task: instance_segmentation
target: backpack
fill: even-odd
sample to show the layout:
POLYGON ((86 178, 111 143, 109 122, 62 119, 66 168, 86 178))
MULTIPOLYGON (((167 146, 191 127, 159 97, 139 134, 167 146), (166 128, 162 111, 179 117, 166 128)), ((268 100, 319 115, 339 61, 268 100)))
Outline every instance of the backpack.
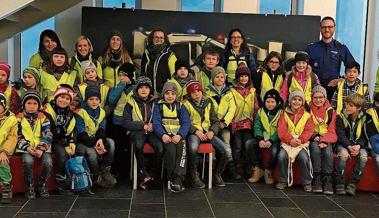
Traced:
POLYGON ((70 189, 74 192, 78 192, 87 191, 91 188, 92 184, 92 182, 89 171, 88 165, 86 159, 82 156, 76 156, 78 157, 73 157, 69 159, 65 162, 65 166, 67 178, 67 183, 70 189))

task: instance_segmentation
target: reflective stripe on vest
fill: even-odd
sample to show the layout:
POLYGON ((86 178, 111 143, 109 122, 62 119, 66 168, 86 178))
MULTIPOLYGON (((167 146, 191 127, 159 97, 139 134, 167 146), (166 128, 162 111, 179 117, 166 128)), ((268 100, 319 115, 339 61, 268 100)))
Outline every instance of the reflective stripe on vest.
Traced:
POLYGON ((13 113, 9 113, 11 114, 4 120, 2 122, 0 126, 0 147, 2 147, 8 136, 9 132, 13 126, 17 125, 17 119, 13 113))
POLYGON ((126 95, 124 91, 122 91, 121 95, 115 107, 114 111, 114 115, 120 117, 122 117, 123 116, 125 107, 129 99, 132 95, 133 91, 131 91, 126 95))
POLYGON ((236 110, 234 118, 234 121, 241 121, 247 119, 251 119, 249 120, 253 121, 254 111, 254 106, 255 90, 254 88, 250 88, 249 93, 245 98, 236 90, 232 87, 231 91, 236 104, 236 110))
MULTIPOLYGON (((342 111, 344 107, 343 102, 343 90, 345 82, 346 81, 341 81, 338 83, 337 100, 337 107, 336 111, 337 115, 341 114, 342 111)), ((361 83, 358 88, 356 93, 361 94, 359 95, 365 96, 365 94, 367 91, 367 86, 366 86, 362 83, 361 83)))
POLYGON ((116 86, 120 81, 120 80, 118 76, 118 72, 119 66, 118 66, 115 68, 109 67, 111 66, 106 66, 103 70, 103 76, 106 85, 112 88, 116 86))
POLYGON ((202 132, 205 130, 206 131, 208 131, 210 127, 210 118, 211 102, 209 102, 205 109, 204 118, 203 122, 201 116, 199 113, 192 105, 187 99, 184 103, 189 113, 191 121, 192 121, 191 124, 193 126, 198 130, 202 132))
POLYGON ((301 118, 300 119, 297 123, 295 127, 295 125, 288 115, 287 112, 284 112, 284 118, 288 126, 288 131, 291 135, 300 136, 302 133, 305 127, 306 123, 308 119, 311 115, 311 114, 305 111, 301 118))
POLYGON ((342 112, 339 116, 340 116, 343 121, 345 128, 349 127, 349 132, 350 134, 349 139, 353 141, 357 141, 360 138, 365 121, 365 116, 363 116, 363 118, 358 121, 358 125, 356 129, 357 129, 355 137, 355 139, 353 138, 354 132, 354 127, 352 127, 346 117, 342 112))
POLYGON ((312 76, 308 74, 306 84, 304 90, 302 87, 296 79, 295 76, 292 76, 292 79, 291 84, 289 88, 289 93, 291 93, 296 90, 300 91, 304 93, 305 99, 308 104, 311 102, 312 88, 312 76))
POLYGON ((30 124, 26 118, 20 118, 19 121, 21 124, 22 132, 23 137, 24 135, 25 140, 29 141, 29 143, 32 148, 36 148, 40 143, 41 133, 41 129, 43 121, 42 118, 37 117, 36 121, 34 124, 34 128, 33 130, 30 124))
POLYGON ((315 125, 315 129, 316 133, 317 133, 322 136, 326 134, 328 131, 328 125, 329 119, 332 119, 332 117, 329 118, 328 113, 329 110, 334 110, 331 107, 327 109, 325 113, 325 117, 323 121, 319 121, 315 115, 314 115, 312 111, 311 110, 312 119, 315 125))
POLYGON ((99 128, 100 123, 104 120, 105 116, 105 112, 101 107, 100 110, 100 114, 96 121, 90 116, 86 110, 82 109, 80 109, 77 113, 83 120, 85 124, 87 132, 90 137, 94 136, 99 128))
POLYGON ((41 84, 44 90, 44 93, 48 99, 48 101, 53 100, 54 94, 57 88, 60 84, 67 84, 73 87, 75 82, 76 76, 76 71, 72 71, 72 73, 68 73, 64 72, 58 82, 54 75, 50 74, 45 71, 41 70, 41 84))
POLYGON ((247 67, 246 57, 245 56, 241 56, 237 59, 235 54, 233 50, 231 50, 232 55, 228 57, 228 62, 227 67, 226 69, 228 82, 232 83, 235 78, 235 73, 237 68, 240 63, 245 63, 247 67))
POLYGON ((274 118, 270 121, 269 120, 269 119, 263 108, 260 108, 257 113, 260 117, 263 128, 264 129, 263 134, 264 140, 269 140, 271 136, 277 132, 277 127, 278 122, 281 112, 281 110, 278 111, 274 118))
MULTIPOLYGON (((55 124, 56 124, 57 120, 56 121, 57 116, 56 112, 55 112, 50 103, 47 103, 45 107, 45 112, 49 114, 52 118, 55 124)), ((71 119, 65 135, 68 136, 73 132, 76 122, 75 118, 73 116, 72 119, 71 119)))
POLYGON ((278 75, 277 79, 274 85, 270 77, 266 71, 263 71, 262 73, 261 88, 261 92, 260 96, 263 101, 264 97, 264 96, 267 91, 273 89, 277 90, 279 93, 283 83, 283 77, 282 75, 278 75))
MULTIPOLYGON (((130 105, 131 105, 133 109, 132 110, 132 120, 135 121, 141 121, 145 123, 146 123, 144 119, 141 111, 138 105, 138 104, 133 97, 130 97, 128 101, 130 105)), ((152 112, 150 117, 147 123, 150 123, 152 118, 152 114, 153 114, 152 112)), ((152 104, 151 112, 155 111, 154 110, 154 105, 156 104, 152 104)))
MULTIPOLYGON (((108 96, 109 90, 109 86, 108 86, 104 84, 100 84, 100 92, 101 98, 100 107, 104 109, 106 101, 108 96)), ((85 83, 81 83, 83 84, 79 84, 78 87, 80 91, 81 97, 82 95, 83 101, 85 98, 85 91, 87 87, 87 84, 85 83)))
POLYGON ((169 135, 177 135, 178 132, 180 128, 180 122, 179 117, 177 105, 180 107, 180 104, 175 104, 175 108, 173 110, 169 108, 168 108, 166 104, 162 104, 162 115, 161 113, 162 119, 162 124, 169 135))
POLYGON ((377 131, 379 131, 379 118, 377 113, 375 109, 371 108, 370 108, 365 112, 368 113, 370 115, 371 115, 373 121, 377 131))

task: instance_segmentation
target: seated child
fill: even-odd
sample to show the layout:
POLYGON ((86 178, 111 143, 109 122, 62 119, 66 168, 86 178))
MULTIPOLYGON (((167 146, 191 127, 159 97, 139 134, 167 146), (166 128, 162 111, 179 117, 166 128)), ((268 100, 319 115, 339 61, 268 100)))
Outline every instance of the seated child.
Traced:
POLYGON ((189 168, 192 185, 196 188, 204 188, 205 186, 204 182, 200 179, 197 168, 198 168, 198 152, 198 148, 201 142, 210 142, 215 150, 216 152, 216 161, 215 168, 213 171, 213 182, 215 186, 225 186, 225 183, 222 178, 222 174, 224 171, 226 164, 226 157, 225 146, 221 139, 217 137, 219 130, 220 122, 218 119, 211 99, 203 95, 203 89, 199 81, 190 81, 187 85, 187 92, 188 98, 183 102, 189 113, 191 121, 191 125, 188 140, 188 146, 189 168))
POLYGON ((7 107, 12 113, 16 114, 19 112, 21 105, 21 100, 18 94, 17 95, 17 91, 14 87, 13 88, 9 82, 10 72, 11 68, 8 64, 0 62, 0 93, 4 94, 6 98, 7 107))
POLYGON ((9 160, 10 157, 13 153, 15 149, 17 141, 18 124, 16 118, 14 114, 8 110, 6 97, 0 93, 0 186, 2 189, 2 194, 1 203, 6 204, 11 203, 12 199, 12 188, 11 183, 12 177, 10 169, 9 160))
POLYGON ((314 133, 315 126, 311 117, 311 114, 306 111, 304 107, 305 101, 304 93, 300 91, 293 91, 289 96, 286 108, 284 110, 279 119, 278 126, 278 135, 281 142, 281 148, 278 155, 279 177, 279 181, 276 186, 276 188, 281 190, 291 186, 293 183, 293 173, 292 166, 296 159, 300 161, 302 182, 305 192, 312 192, 312 169, 309 151, 309 146, 310 140, 314 133))
POLYGON ((337 195, 345 195, 343 194, 355 195, 356 189, 356 185, 362 177, 363 171, 368 159, 368 153, 366 149, 368 148, 366 137, 364 133, 364 128, 366 117, 365 113, 362 110, 366 102, 365 97, 357 93, 348 96, 345 100, 345 111, 338 116, 336 122, 336 132, 338 136, 338 139, 335 152, 336 151, 338 158, 338 162, 336 166, 337 175, 336 178, 336 185, 335 190, 337 195), (345 190, 344 174, 347 160, 349 157, 356 158, 357 161, 354 167, 352 178, 349 182, 345 190))
POLYGON ((103 188, 111 188, 118 182, 111 174, 111 165, 112 165, 115 147, 114 142, 112 139, 106 137, 105 128, 105 111, 100 106, 101 98, 100 89, 96 86, 87 86, 85 93, 85 103, 82 108, 77 111, 75 115, 76 122, 75 129, 77 136, 77 147, 76 152, 80 155, 84 155, 87 161, 92 176, 92 180, 97 185, 103 188))
POLYGON ((18 90, 18 93, 21 99, 23 97, 26 91, 30 89, 35 90, 40 93, 41 99, 44 104, 45 100, 45 99, 42 92, 42 88, 40 84, 40 77, 39 72, 36 68, 30 67, 28 67, 24 69, 23 72, 22 77, 23 75, 23 81, 21 85, 20 90, 18 90))
POLYGON ((42 169, 38 183, 38 190, 40 197, 45 198, 49 197, 49 193, 46 184, 48 178, 52 169, 51 147, 52 137, 49 120, 40 110, 42 106, 40 94, 34 90, 28 90, 25 94, 22 101, 22 111, 17 116, 19 125, 18 134, 17 151, 22 157, 24 170, 25 196, 29 199, 33 199, 36 197, 34 188, 33 173, 34 159, 40 159, 42 164, 42 169))
POLYGON ((183 183, 186 172, 186 152, 185 139, 189 130, 191 121, 186 107, 177 101, 177 88, 175 84, 170 82, 166 82, 163 87, 162 92, 162 99, 158 101, 153 112, 153 125, 154 133, 162 140, 164 148, 164 162, 168 178, 170 182, 171 191, 178 192, 184 190, 183 183))

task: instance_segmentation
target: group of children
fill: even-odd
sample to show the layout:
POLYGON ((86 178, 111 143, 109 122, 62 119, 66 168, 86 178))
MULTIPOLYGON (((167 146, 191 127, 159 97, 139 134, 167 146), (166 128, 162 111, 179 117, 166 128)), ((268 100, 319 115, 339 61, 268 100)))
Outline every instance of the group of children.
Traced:
MULTIPOLYGON (((264 178, 266 185, 275 183, 271 172, 278 164, 279 174, 277 189, 283 189, 293 184, 292 166, 295 160, 300 161, 302 183, 306 192, 332 194, 333 152, 337 154, 335 193, 355 195, 356 184, 360 181, 369 153, 376 158, 379 170, 379 93, 375 94, 373 107, 370 107, 370 98, 367 87, 359 79, 360 69, 358 63, 351 63, 347 66, 344 79, 340 81, 330 104, 327 94, 309 65, 309 56, 303 52, 298 52, 295 57, 295 64, 290 72, 283 72, 280 54, 274 52, 269 54, 259 71, 256 87, 252 82, 252 74, 245 63, 238 64, 233 80, 229 80, 224 68, 217 66, 220 58, 218 53, 208 50, 203 55, 204 68, 194 74, 186 62, 177 59, 172 78, 164 83, 161 93, 154 93, 154 82, 147 77, 135 75, 135 66, 128 61, 116 66, 112 57, 107 71, 99 72, 99 62, 91 60, 82 60, 80 43, 84 41, 90 44, 87 38, 81 38, 78 42, 76 61, 80 63, 80 69, 74 64, 75 71, 69 72, 67 54, 57 47, 49 51, 50 61, 43 67, 28 67, 23 72, 23 85, 18 91, 9 84, 10 66, 0 62, 0 176, 2 187, 2 203, 10 203, 12 197, 9 158, 15 152, 22 157, 24 170, 25 196, 30 199, 36 198, 33 165, 36 159, 41 159, 42 169, 37 183, 39 196, 45 198, 49 196, 46 184, 53 165, 51 154, 55 153, 55 166, 57 189, 62 193, 68 193, 64 166, 66 159, 76 155, 84 156, 88 162, 92 180, 97 185, 104 188, 112 188, 118 182, 111 172, 113 160, 119 153, 121 144, 125 144, 126 134, 110 139, 106 131, 109 127, 130 133, 131 143, 135 150, 140 188, 146 189, 160 176, 162 161, 172 192, 184 191, 183 183, 187 174, 194 188, 206 187, 198 172, 198 148, 201 143, 211 143, 216 155, 216 163, 212 173, 214 186, 225 187, 224 172, 233 179, 240 179, 247 167, 249 176, 248 181, 254 183, 264 178), (358 159, 351 180, 345 189, 344 176, 346 162, 349 157, 358 159), (148 167, 144 154, 144 143, 150 143, 154 149, 152 168, 148 167), (118 74, 112 79, 113 83, 106 84, 102 78, 112 68, 118 74), (270 155, 268 163, 263 162, 262 153, 266 149, 270 155), (369 149, 368 139, 372 145, 369 149)), ((118 39, 116 32, 110 41, 118 39)), ((118 61, 125 57, 121 53, 118 61)))

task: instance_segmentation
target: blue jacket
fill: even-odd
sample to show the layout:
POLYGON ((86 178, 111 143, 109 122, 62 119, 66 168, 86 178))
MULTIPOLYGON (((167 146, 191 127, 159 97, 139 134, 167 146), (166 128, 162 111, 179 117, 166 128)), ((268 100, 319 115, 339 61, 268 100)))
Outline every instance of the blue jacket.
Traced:
POLYGON ((305 51, 309 54, 310 58, 310 64, 312 68, 314 73, 316 73, 322 85, 326 85, 330 80, 335 79, 340 77, 341 61, 346 67, 346 64, 354 61, 354 58, 347 47, 343 44, 333 39, 331 43, 326 44, 325 42, 321 40, 317 42, 309 44, 306 48, 305 51), (324 60, 330 60, 325 62, 324 60))
MULTIPOLYGON (((164 103, 156 103, 156 105, 153 112, 153 117, 152 122, 153 120, 153 128, 156 135, 160 138, 165 134, 167 134, 166 130, 162 124, 162 113, 161 115, 162 108, 164 103)), ((190 128, 191 122, 188 111, 184 105, 183 104, 180 108, 180 112, 179 116, 180 126, 178 133, 183 139, 186 137, 190 128)), ((176 103, 173 103, 169 106, 175 110, 176 110, 176 103)))
MULTIPOLYGON (((123 91, 126 93, 128 93, 133 90, 134 85, 133 84, 127 85, 125 82, 121 81, 121 82, 116 85, 118 86, 116 86, 110 90, 108 97, 108 100, 109 104, 114 105, 116 105, 118 102, 120 98, 123 91)), ((112 119, 113 124, 122 126, 122 117, 115 115, 113 115, 113 121, 112 119)))
MULTIPOLYGON (((241 52, 236 58, 236 59, 240 59, 238 58, 241 57, 245 56, 246 58, 248 67, 251 73, 252 79, 256 72, 256 65, 254 56, 248 51, 241 51, 241 52)), ((229 51, 225 51, 225 54, 222 60, 221 60, 222 62, 221 67, 222 65, 224 69, 227 69, 228 62, 229 58, 229 56, 232 56, 232 53, 230 49, 229 51)))

